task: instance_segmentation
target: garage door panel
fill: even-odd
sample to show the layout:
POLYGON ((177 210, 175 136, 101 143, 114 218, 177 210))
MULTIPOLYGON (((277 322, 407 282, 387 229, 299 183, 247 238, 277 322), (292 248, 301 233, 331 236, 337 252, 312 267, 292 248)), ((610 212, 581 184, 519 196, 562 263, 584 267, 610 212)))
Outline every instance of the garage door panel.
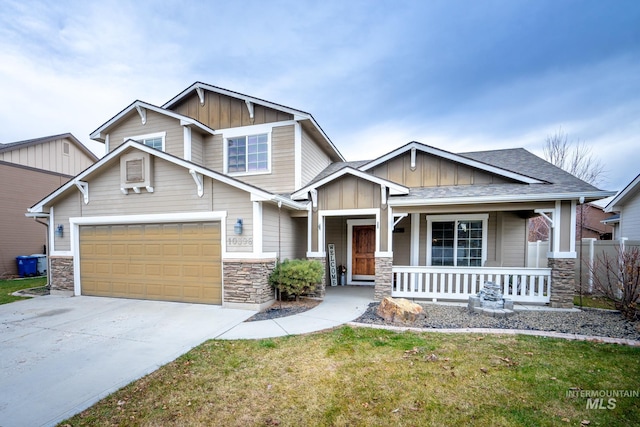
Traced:
POLYGON ((177 223, 173 224, 149 224, 82 226, 80 230, 80 262, 82 293, 86 295, 107 296, 221 304, 220 223, 177 223))

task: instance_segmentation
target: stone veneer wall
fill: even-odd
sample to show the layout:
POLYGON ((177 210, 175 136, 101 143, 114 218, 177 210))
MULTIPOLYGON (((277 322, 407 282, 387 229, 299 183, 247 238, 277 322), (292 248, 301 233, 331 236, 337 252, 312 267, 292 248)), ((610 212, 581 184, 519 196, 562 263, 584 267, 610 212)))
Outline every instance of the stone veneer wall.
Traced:
POLYGON ((392 271, 393 259, 392 257, 375 257, 375 276, 374 301, 380 301, 386 297, 391 296, 393 275, 392 271))
POLYGON ((74 280, 73 257, 63 257, 51 256, 50 259, 51 270, 49 274, 50 288, 51 292, 55 294, 57 292, 67 293, 69 292, 73 293, 74 289, 74 280))
POLYGON ((268 277, 275 267, 276 260, 257 260, 244 259, 240 260, 223 260, 224 294, 223 299, 224 303, 246 304, 253 305, 261 305, 274 299, 274 292, 268 281, 268 277))
POLYGON ((575 287, 575 259, 561 258, 548 258, 548 267, 552 269, 551 274, 551 286, 550 305, 554 308, 573 308, 573 299, 575 287))
POLYGON ((326 257, 309 257, 308 260, 314 260, 318 261, 322 264, 323 268, 323 273, 322 277, 321 282, 317 285, 315 293, 309 295, 309 296, 319 298, 324 298, 326 291, 327 266, 326 257))

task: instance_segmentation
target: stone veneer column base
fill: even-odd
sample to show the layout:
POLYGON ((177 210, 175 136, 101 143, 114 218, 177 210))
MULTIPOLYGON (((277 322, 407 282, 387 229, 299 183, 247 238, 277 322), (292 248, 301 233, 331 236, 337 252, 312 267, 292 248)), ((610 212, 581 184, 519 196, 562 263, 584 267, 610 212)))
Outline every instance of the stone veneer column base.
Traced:
POLYGON ((273 288, 268 282, 268 277, 275 267, 276 259, 258 259, 254 260, 250 259, 229 259, 223 261, 223 307, 253 310, 261 310, 267 307, 275 301, 273 288))
POLYGON ((375 257, 375 276, 374 301, 380 301, 386 297, 391 296, 392 290, 392 283, 393 275, 392 273, 393 257, 375 257))
POLYGON ((575 266, 576 260, 571 258, 548 258, 548 267, 552 269, 551 274, 551 285, 550 306, 553 308, 572 308, 575 286, 575 266))
POLYGON ((326 289, 327 267, 327 262, 326 257, 308 257, 307 260, 315 260, 321 263, 323 267, 322 271, 323 271, 321 282, 316 286, 316 291, 312 294, 307 295, 310 297, 320 298, 324 298, 326 293, 326 289))
POLYGON ((56 295, 73 296, 74 292, 74 276, 73 257, 50 256, 50 265, 51 270, 49 273, 49 277, 50 295, 56 295))

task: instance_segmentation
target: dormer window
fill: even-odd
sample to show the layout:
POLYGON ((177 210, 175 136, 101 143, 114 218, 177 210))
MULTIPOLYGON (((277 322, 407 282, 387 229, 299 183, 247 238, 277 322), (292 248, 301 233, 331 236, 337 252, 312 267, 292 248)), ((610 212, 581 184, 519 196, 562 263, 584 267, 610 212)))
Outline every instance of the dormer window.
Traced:
POLYGON ((161 151, 165 151, 165 144, 166 132, 160 132, 158 133, 149 134, 143 135, 133 136, 124 138, 124 141, 131 139, 141 143, 150 147, 161 151))

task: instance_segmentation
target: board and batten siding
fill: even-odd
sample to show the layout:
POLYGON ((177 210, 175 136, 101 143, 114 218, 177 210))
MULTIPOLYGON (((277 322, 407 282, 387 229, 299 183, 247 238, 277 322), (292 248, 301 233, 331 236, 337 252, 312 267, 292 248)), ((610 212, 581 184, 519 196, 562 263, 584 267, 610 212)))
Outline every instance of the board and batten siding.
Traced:
POLYGON ((333 181, 319 188, 318 193, 318 209, 323 210, 350 209, 356 209, 379 208, 381 195, 380 185, 374 184, 369 181, 350 175, 346 175, 343 177, 333 181))
POLYGON ((254 104, 254 115, 253 120, 250 116, 248 108, 244 100, 205 90, 205 100, 204 105, 200 105, 200 101, 195 91, 181 102, 173 107, 172 110, 178 113, 195 119, 209 127, 216 130, 221 129, 293 120, 293 115, 256 104, 254 104))
POLYGON ((147 110, 146 115, 146 122, 143 126, 138 112, 134 110, 129 113, 127 117, 119 121, 117 126, 109 131, 109 150, 112 151, 124 143, 125 140, 134 137, 162 132, 166 132, 165 141, 165 152, 180 158, 184 158, 184 132, 179 120, 156 112, 151 110, 147 110))
POLYGON ((304 258, 306 250, 306 218, 292 218, 289 211, 285 209, 278 209, 277 205, 263 203, 263 251, 279 253, 279 260, 304 258), (300 245, 299 240, 303 240, 304 246, 300 245))
POLYGON ((332 163, 330 158, 311 137, 306 130, 302 129, 302 146, 301 151, 302 163, 301 168, 302 174, 301 176, 302 180, 301 185, 304 186, 312 180, 328 166, 332 163))
POLYGON ((66 138, 61 138, 0 153, 0 161, 2 161, 71 176, 75 176, 93 164, 94 160, 87 156, 87 154, 66 138), (65 143, 68 149, 68 154, 65 154, 65 143))
POLYGON ((457 185, 492 184, 510 182, 501 177, 438 157, 420 152, 416 153, 416 167, 411 171, 411 153, 407 152, 373 168, 368 172, 378 177, 385 179, 410 187, 427 187, 457 185))
POLYGON ((640 240, 640 196, 636 195, 621 208, 620 236, 615 237, 622 237, 634 240, 640 240))

